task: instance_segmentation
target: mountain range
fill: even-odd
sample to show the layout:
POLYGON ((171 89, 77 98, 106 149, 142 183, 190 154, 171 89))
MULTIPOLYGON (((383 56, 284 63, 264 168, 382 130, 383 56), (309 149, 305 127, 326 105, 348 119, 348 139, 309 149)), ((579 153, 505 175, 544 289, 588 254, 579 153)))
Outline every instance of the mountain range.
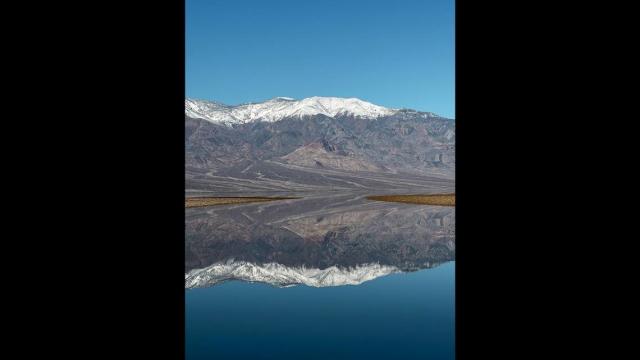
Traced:
POLYGON ((312 97, 299 100, 285 97, 278 97, 267 101, 232 106, 213 101, 185 99, 185 137, 186 187, 188 191, 215 191, 225 193, 255 193, 281 191, 299 191, 345 189, 388 189, 390 184, 409 180, 421 188, 424 182, 453 181, 455 165, 455 121, 429 112, 385 107, 354 98, 312 97))

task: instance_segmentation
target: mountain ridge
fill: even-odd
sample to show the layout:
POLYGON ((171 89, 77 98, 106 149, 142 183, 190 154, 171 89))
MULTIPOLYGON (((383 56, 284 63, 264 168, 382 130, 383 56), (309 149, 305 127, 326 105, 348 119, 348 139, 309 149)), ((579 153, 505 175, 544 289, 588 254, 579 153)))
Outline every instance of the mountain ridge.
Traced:
POLYGON ((329 117, 346 116, 368 119, 375 119, 396 114, 403 111, 415 112, 425 117, 440 117, 434 113, 405 109, 388 108, 355 98, 326 97, 314 96, 298 100, 287 97, 277 97, 261 102, 253 102, 236 105, 228 105, 215 101, 190 98, 185 98, 185 115, 191 118, 203 119, 215 124, 230 126, 250 123, 258 121, 275 122, 287 118, 301 118, 309 116, 324 115, 329 117))

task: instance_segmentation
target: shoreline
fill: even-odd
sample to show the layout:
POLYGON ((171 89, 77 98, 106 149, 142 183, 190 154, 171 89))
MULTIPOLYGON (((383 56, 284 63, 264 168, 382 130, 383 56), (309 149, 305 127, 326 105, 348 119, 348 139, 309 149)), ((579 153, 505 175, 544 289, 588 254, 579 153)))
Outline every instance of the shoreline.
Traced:
POLYGON ((393 202, 425 205, 446 206, 455 206, 455 193, 450 194, 426 194, 404 195, 386 195, 366 196, 368 200, 378 201, 393 202))

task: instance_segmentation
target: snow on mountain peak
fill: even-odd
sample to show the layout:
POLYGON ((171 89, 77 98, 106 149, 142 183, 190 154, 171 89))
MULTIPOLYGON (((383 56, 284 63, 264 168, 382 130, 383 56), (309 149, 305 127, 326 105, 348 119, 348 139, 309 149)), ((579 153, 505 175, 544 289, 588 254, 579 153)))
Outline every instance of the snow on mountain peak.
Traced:
POLYGON ((285 118, 311 116, 320 114, 331 117, 342 115, 373 119, 394 114, 399 110, 382 107, 356 98, 321 97, 315 96, 299 100, 286 97, 279 97, 260 103, 250 103, 234 106, 230 106, 211 101, 185 99, 185 114, 190 117, 203 119, 218 124, 230 125, 235 124, 242 124, 257 121, 275 122, 285 118))

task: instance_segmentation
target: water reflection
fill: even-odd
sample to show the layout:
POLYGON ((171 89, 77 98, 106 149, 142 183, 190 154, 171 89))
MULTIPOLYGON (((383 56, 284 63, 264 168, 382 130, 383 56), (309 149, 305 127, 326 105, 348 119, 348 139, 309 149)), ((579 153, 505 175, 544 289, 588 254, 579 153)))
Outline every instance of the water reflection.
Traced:
POLYGON ((300 284, 317 287, 347 285, 356 285, 388 274, 429 268, 455 259, 455 208, 376 202, 365 200, 365 194, 334 194, 329 196, 307 196, 301 199, 230 206, 186 209, 185 287, 191 288, 212 286, 228 280, 260 282, 282 287, 300 284))

